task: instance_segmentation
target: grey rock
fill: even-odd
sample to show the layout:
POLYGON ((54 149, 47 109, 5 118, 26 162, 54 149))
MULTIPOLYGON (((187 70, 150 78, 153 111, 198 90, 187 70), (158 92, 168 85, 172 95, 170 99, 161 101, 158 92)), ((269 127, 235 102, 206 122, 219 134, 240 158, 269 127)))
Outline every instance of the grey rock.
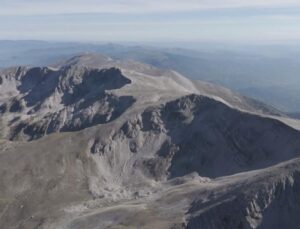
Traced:
POLYGON ((176 72, 157 69, 140 63, 115 61, 109 58, 86 55, 77 57, 54 68, 14 68, 1 71, 0 100, 0 223, 3 228, 87 229, 98 228, 156 228, 160 229, 189 228, 209 228, 213 229, 232 228, 298 228, 300 207, 299 196, 300 146, 300 121, 289 118, 265 105, 241 96, 224 88, 201 82, 190 81, 176 72))

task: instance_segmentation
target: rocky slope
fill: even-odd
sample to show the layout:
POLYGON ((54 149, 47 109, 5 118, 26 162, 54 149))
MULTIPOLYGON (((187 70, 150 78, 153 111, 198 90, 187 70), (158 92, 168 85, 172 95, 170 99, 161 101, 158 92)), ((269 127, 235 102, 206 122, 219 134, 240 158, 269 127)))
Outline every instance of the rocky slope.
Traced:
POLYGON ((163 71, 141 63, 116 61, 109 58, 92 55, 82 55, 52 67, 38 68, 22 67, 4 70, 0 75, 0 125, 1 129, 0 152, 0 223, 5 228, 192 228, 298 228, 299 198, 300 140, 299 121, 290 119, 274 109, 256 101, 242 97, 226 89, 203 82, 193 82, 173 71, 163 71))

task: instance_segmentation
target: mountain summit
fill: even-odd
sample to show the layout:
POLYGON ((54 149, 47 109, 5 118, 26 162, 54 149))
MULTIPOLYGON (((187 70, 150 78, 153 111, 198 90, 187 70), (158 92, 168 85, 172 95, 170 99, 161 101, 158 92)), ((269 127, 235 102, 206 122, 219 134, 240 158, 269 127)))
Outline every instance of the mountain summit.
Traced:
POLYGON ((300 189, 300 123, 273 108, 257 101, 239 95, 225 88, 199 81, 191 81, 174 71, 164 70, 133 61, 120 61, 92 54, 84 54, 50 67, 36 68, 20 67, 3 70, 0 74, 0 164, 0 213, 0 223, 5 228, 87 228, 171 228, 207 229, 232 228, 296 228, 299 223, 300 202, 298 196, 300 189))

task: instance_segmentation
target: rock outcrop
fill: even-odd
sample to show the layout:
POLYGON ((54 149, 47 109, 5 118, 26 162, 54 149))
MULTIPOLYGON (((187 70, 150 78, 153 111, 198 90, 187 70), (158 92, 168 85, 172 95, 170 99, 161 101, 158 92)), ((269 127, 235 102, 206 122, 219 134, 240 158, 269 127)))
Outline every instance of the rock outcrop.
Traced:
POLYGON ((87 228, 190 228, 208 228, 212 229, 229 228, 297 228, 300 209, 299 194, 300 132, 296 120, 290 119, 280 112, 259 102, 238 95, 226 89, 203 82, 193 82, 172 71, 163 71, 140 63, 115 61, 109 58, 86 55, 77 57, 55 67, 35 68, 20 67, 3 71, 0 75, 0 132, 0 223, 5 228, 87 228))

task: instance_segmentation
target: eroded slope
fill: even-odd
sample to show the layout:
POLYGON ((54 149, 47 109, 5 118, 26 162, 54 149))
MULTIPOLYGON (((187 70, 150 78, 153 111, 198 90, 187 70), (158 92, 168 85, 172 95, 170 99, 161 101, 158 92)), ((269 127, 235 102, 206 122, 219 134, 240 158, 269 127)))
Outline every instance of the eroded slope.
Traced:
POLYGON ((299 197, 299 177, 300 133, 297 129, 280 121, 287 118, 267 106, 237 95, 225 89, 208 84, 196 84, 173 72, 166 72, 136 63, 116 63, 106 58, 94 59, 90 55, 73 59, 58 68, 19 68, 7 70, 1 74, 0 97, 1 107, 0 178, 0 223, 5 228, 69 228, 163 228, 219 228, 297 228, 297 216, 300 210, 299 197), (91 67, 98 64, 104 68, 99 69, 91 67), (285 212, 281 218, 281 207, 285 212))

